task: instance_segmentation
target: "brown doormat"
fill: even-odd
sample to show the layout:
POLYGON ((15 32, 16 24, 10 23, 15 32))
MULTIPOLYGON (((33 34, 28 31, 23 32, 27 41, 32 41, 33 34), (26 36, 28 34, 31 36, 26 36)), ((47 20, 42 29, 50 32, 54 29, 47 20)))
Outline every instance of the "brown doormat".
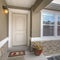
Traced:
POLYGON ((25 51, 14 51, 9 53, 9 57, 20 56, 21 56, 25 55, 25 51))

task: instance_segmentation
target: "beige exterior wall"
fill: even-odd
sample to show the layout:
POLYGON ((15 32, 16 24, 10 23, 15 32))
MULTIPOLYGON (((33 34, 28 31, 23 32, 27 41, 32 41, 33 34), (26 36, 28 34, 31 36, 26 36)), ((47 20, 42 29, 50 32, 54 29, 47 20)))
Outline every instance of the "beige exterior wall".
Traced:
POLYGON ((3 13, 3 11, 2 6, 6 4, 5 3, 4 1, 6 0, 0 0, 0 41, 6 37, 7 37, 7 15, 3 13))
POLYGON ((40 31, 41 25, 40 24, 42 23, 40 22, 41 20, 40 12, 34 13, 36 12, 32 12, 32 37, 40 37, 40 31))

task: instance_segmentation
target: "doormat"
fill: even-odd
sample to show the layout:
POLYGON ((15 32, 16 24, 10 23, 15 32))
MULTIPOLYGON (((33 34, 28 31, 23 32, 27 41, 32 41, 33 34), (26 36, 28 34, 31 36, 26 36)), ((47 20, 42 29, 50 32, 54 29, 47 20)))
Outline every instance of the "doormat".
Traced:
POLYGON ((10 52, 8 57, 20 56, 21 56, 25 55, 25 51, 12 51, 14 52, 10 52))

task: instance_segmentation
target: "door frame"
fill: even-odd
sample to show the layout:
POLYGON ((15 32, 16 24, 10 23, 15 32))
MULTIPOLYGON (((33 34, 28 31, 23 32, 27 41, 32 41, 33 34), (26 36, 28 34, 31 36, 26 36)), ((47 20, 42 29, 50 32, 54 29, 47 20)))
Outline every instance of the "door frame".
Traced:
POLYGON ((28 20, 27 18, 28 22, 27 33, 28 33, 27 36, 27 46, 29 46, 30 38, 30 10, 17 9, 15 9, 9 8, 9 31, 8 29, 9 34, 7 35, 9 35, 9 39, 8 44, 9 48, 12 47, 13 47, 12 44, 12 34, 13 36, 12 31, 13 33, 12 28, 12 14, 15 13, 21 13, 19 14, 23 13, 21 14, 27 14, 28 16, 28 20))

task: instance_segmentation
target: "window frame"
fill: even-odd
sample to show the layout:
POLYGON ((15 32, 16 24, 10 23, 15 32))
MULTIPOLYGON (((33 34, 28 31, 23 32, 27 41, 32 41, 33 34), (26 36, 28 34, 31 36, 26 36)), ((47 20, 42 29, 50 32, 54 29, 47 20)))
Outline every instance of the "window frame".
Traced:
POLYGON ((60 38, 59 34, 58 36, 58 32, 57 29, 58 31, 58 26, 59 26, 57 22, 58 21, 57 18, 60 14, 60 12, 59 11, 55 11, 43 9, 41 12, 41 37, 48 38, 50 38, 55 39, 60 38), (55 14, 54 13, 56 14, 55 17, 54 30, 54 36, 43 36, 43 24, 44 26, 43 21, 43 17, 42 16, 45 11, 55 14))

